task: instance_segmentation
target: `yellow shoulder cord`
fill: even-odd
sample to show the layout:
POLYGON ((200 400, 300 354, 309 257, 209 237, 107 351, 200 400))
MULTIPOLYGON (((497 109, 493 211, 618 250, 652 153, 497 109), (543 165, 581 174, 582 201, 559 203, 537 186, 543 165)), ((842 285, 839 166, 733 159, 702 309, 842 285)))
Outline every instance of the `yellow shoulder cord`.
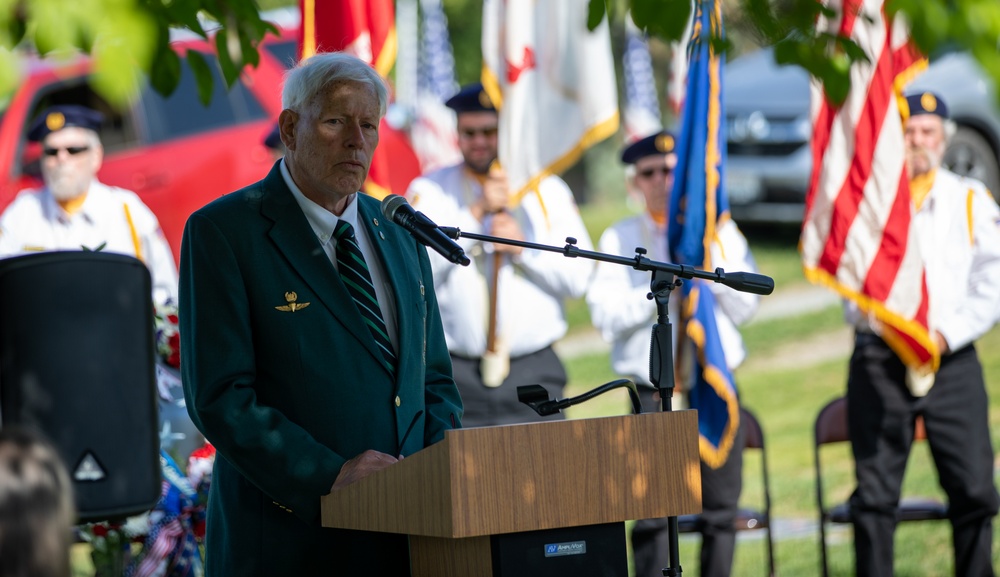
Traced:
POLYGON ((144 261, 142 254, 141 243, 127 203, 123 203, 125 217, 129 226, 130 232, 134 247, 135 255, 137 259, 144 261))
POLYGON ((974 233, 974 213, 973 211, 974 205, 973 201, 975 192, 973 188, 968 188, 966 203, 967 214, 968 230, 969 234, 970 246, 974 245, 975 240, 974 233))

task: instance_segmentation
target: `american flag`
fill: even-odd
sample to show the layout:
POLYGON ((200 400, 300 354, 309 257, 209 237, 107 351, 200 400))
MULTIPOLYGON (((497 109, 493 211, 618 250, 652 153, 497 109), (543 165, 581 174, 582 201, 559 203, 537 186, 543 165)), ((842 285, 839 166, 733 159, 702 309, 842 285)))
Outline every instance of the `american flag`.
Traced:
POLYGON ((418 78, 418 90, 423 93, 433 95, 443 102, 456 93, 459 87, 455 79, 454 72, 455 63, 450 42, 447 18, 443 10, 441 0, 421 0, 420 5, 422 14, 418 78))
POLYGON ((438 168, 458 163, 463 159, 458 147, 455 113, 443 103, 458 91, 459 87, 454 75, 454 59, 449 37, 447 18, 443 10, 441 0, 421 0, 421 28, 416 102, 413 122, 410 130, 411 142, 420 161, 422 171, 426 173, 438 168))
POLYGON ((903 86, 927 64, 910 41, 908 27, 901 17, 888 18, 882 0, 831 0, 826 4, 837 15, 819 20, 817 29, 854 40, 870 59, 854 63, 851 70, 851 88, 844 103, 836 106, 825 97, 821 83, 812 81, 813 168, 801 238, 801 248, 805 275, 810 281, 830 287, 854 303, 880 326, 882 337, 908 366, 925 372, 936 369, 939 357, 928 327, 928 295, 922 257, 916 242, 909 186, 905 165, 905 149, 899 103, 903 86))
POLYGON ((645 137, 662 129, 661 115, 651 58, 646 38, 634 24, 630 18, 626 18, 626 44, 623 56, 623 64, 625 89, 624 125, 626 142, 631 142, 645 137))
MULTIPOLYGON (((712 45, 711 36, 723 36, 721 0, 697 0, 687 81, 688 96, 683 109, 681 130, 678 138, 676 175, 669 202, 667 240, 672 262, 712 270, 711 252, 705 249, 715 241, 718 222, 728 217, 728 202, 724 190, 726 157, 724 131, 725 111, 723 97, 723 60, 712 45)), ((717 468, 726 462, 734 443, 739 424, 738 396, 716 325, 714 296, 704 280, 686 280, 683 285, 682 321, 685 335, 693 343, 696 356, 690 391, 690 406, 698 410, 699 444, 701 458, 709 467, 717 468)))

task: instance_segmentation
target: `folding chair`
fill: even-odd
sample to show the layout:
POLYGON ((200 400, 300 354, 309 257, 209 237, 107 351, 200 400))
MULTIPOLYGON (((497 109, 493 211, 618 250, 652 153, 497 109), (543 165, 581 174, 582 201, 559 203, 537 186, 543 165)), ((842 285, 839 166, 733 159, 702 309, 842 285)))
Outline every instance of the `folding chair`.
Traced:
MULTIPOLYGON (((816 419, 814 429, 814 441, 815 485, 819 516, 819 536, 821 552, 822 573, 823 577, 828 577, 828 559, 826 543, 826 523, 847 524, 851 523, 849 504, 845 501, 830 508, 825 504, 822 480, 820 450, 823 445, 848 441, 847 401, 846 397, 839 397, 829 402, 819 413, 816 419)), ((897 514, 898 522, 909 521, 936 520, 947 519, 947 505, 935 499, 917 497, 901 498, 897 514)), ((918 417, 915 423, 914 442, 927 439, 922 417, 918 417)))
MULTIPOLYGON (((746 509, 742 508, 738 511, 734 524, 736 531, 744 531, 765 530, 765 544, 767 553, 769 576, 774 577, 775 573, 775 565, 772 534, 770 523, 771 502, 769 486, 767 459, 763 433, 760 425, 755 416, 746 409, 741 407, 740 412, 742 422, 745 428, 745 443, 743 449, 760 449, 763 490, 763 510, 746 509)), ((683 533, 700 532, 702 523, 701 515, 686 515, 678 517, 678 532, 683 533)))

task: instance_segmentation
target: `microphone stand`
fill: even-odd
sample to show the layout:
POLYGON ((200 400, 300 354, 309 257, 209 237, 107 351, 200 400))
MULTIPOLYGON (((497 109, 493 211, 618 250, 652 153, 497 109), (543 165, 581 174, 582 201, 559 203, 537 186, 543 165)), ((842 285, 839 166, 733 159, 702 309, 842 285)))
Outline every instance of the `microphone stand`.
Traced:
MULTIPOLYGON (((699 278, 721 283, 735 290, 762 295, 770 295, 774 287, 773 279, 765 275, 743 272, 727 273, 721 268, 716 268, 714 272, 702 271, 691 266, 653 261, 644 256, 647 252, 645 248, 637 247, 635 256, 631 258, 593 251, 583 250, 576 246, 577 240, 572 237, 566 237, 566 246, 560 247, 473 233, 462 232, 458 227, 437 227, 452 239, 465 238, 563 254, 569 258, 584 258, 628 266, 638 270, 652 272, 652 277, 647 298, 655 301, 657 310, 657 322, 652 326, 649 374, 650 380, 658 389, 661 400, 661 411, 672 411, 672 396, 675 385, 672 343, 672 328, 668 316, 668 304, 670 292, 683 283, 680 279, 692 279, 699 278)), ((676 577, 682 574, 678 551, 678 524, 676 515, 668 517, 669 567, 662 570, 663 576, 676 577)))

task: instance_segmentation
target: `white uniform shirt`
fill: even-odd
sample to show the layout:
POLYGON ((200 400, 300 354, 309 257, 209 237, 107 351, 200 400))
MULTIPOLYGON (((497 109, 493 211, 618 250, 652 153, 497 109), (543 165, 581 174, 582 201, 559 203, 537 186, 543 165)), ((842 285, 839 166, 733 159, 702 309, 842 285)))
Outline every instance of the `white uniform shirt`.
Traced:
MULTIPOLYGON (((611 263, 599 262, 586 298, 593 324, 612 346, 611 358, 613 370, 618 374, 632 378, 643 384, 649 384, 649 362, 651 329, 657 318, 655 301, 646 299, 653 273, 611 263)), ((666 229, 657 226, 649 215, 645 213, 617 222, 604 232, 599 243, 599 252, 629 257, 634 256, 636 247, 647 248, 647 259, 670 263, 666 245, 666 229)), ((730 369, 735 369, 746 357, 740 333, 736 327, 750 318, 755 311, 759 300, 757 295, 733 290, 719 283, 709 283, 716 300, 716 319, 724 352, 730 369)), ((713 266, 722 268, 728 272, 757 272, 746 240, 733 221, 727 219, 718 229, 718 240, 711 248, 713 266)), ((676 347, 679 322, 680 290, 674 290, 668 302, 668 315, 673 331, 672 337, 676 347)))
MULTIPOLYGON (((584 296, 594 261, 566 257, 558 253, 525 248, 520 255, 506 258, 499 272, 498 333, 508 344, 511 357, 523 356, 545 348, 564 336, 567 328, 563 306, 564 299, 584 296)), ((470 358, 479 358, 485 352, 489 305, 487 279, 492 270, 493 253, 491 244, 464 238, 458 240, 472 261, 468 268, 452 264, 436 253, 430 252, 436 291, 448 346, 451 353, 470 358)), ((564 246, 566 237, 575 237, 581 249, 590 250, 592 246, 569 187, 558 177, 549 177, 540 182, 538 194, 530 191, 512 213, 519 223, 526 241, 559 247, 564 246)), ((441 226, 457 226, 464 232, 488 234, 489 220, 479 223, 469 210, 469 205, 481 195, 482 189, 478 181, 466 173, 462 164, 435 171, 412 181, 407 193, 412 205, 441 226)))
POLYGON ((162 305, 168 303, 177 304, 177 271, 170 248, 163 235, 157 219, 144 203, 131 191, 105 185, 95 180, 90 187, 85 200, 79 211, 71 215, 62 209, 46 188, 23 190, 0 216, 0 257, 17 255, 35 251, 88 249, 123 254, 140 258, 151 272, 154 304, 162 305))
MULTIPOLYGON (((957 350, 971 343, 987 332, 997 321, 1000 314, 1000 210, 990 193, 981 182, 938 168, 932 189, 915 215, 917 238, 924 261, 929 299, 929 323, 932 331, 937 330, 943 335, 951 350, 957 350)), ((872 324, 853 303, 846 303, 844 317, 860 331, 870 331, 872 324)))

